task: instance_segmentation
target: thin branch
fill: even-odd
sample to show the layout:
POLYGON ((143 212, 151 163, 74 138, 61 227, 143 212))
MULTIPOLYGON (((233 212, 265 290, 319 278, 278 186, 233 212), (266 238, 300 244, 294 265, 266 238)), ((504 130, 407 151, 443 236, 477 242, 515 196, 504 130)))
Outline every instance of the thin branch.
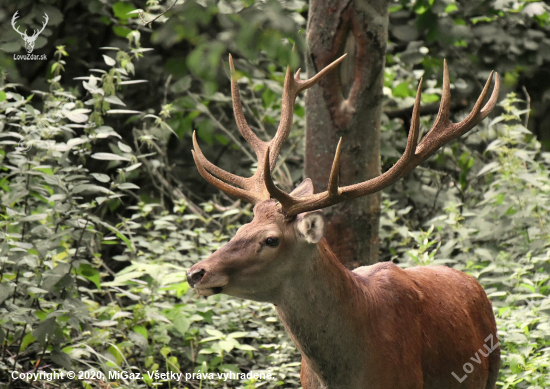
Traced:
MULTIPOLYGON (((16 369, 17 360, 19 356, 22 342, 25 335, 26 330, 27 326, 27 323, 25 323, 19 342, 19 344, 17 347, 17 352, 14 358, 12 369, 12 371, 16 369)), ((13 382, 10 378, 10 382, 8 387, 11 387, 11 385, 13 382)))
POLYGON ((177 4, 178 0, 175 0, 173 4, 167 9, 163 12, 154 18, 150 21, 146 21, 143 16, 143 13, 140 9, 138 13, 141 20, 143 21, 144 25, 147 25, 152 23, 164 15, 169 11, 177 4))
POLYGON ((206 108, 202 112, 206 114, 211 121, 230 138, 232 142, 238 146, 249 159, 253 162, 257 162, 256 158, 252 156, 252 155, 234 135, 221 123, 217 120, 209 109, 204 104, 200 103, 194 94, 188 92, 188 94, 194 101, 197 105, 200 104, 206 108))
POLYGON ((471 61, 467 60, 456 47, 452 46, 453 51, 459 58, 464 67, 466 68, 474 81, 478 86, 481 89, 483 89, 483 85, 476 76, 476 72, 471 65, 471 61))
POLYGON ((45 355, 46 350, 49 344, 49 342, 47 339, 47 334, 46 336, 45 343, 43 348, 42 353, 37 362, 36 362, 33 370, 32 373, 35 373, 39 367, 43 360, 45 355))
MULTIPOLYGON (((399 109, 392 109, 384 110, 384 114, 390 119, 398 118, 410 124, 412 106, 408 107, 399 109)), ((430 104, 422 105, 419 110, 420 112, 420 116, 429 115, 434 115, 438 113, 439 109, 439 103, 434 103, 430 104)), ((466 100, 462 99, 452 103, 451 102, 450 113, 456 113, 466 108, 471 104, 466 100)), ((409 124, 407 128, 411 125, 409 124)))
POLYGON ((530 115, 530 111, 531 99, 529 94, 525 86, 523 84, 522 89, 526 97, 526 101, 527 105, 526 109, 527 111, 524 123, 524 127, 527 128, 528 128, 528 123, 530 115))
MULTIPOLYGON (((152 184, 154 185, 156 189, 170 199, 176 198, 177 199, 182 199, 187 203, 188 209, 197 215, 208 220, 209 216, 203 210, 192 201, 178 188, 174 186, 158 171, 155 173, 156 169, 152 165, 146 158, 141 158, 140 160, 144 165, 151 179, 152 184)), ((134 131, 134 142, 137 152, 139 153, 138 157, 142 156, 138 142, 138 136, 134 131)), ((162 151, 155 142, 153 145, 161 155, 162 151)), ((221 224, 215 220, 212 220, 213 223, 221 227, 221 224)), ((167 169, 167 174, 172 176, 170 169, 167 169)))
POLYGON ((9 345, 8 346, 10 331, 10 329, 9 328, 6 332, 5 339, 3 343, 2 350, 2 362, 5 362, 5 354, 6 350, 9 345))
MULTIPOLYGON (((30 169, 30 165, 27 161, 26 184, 26 190, 24 206, 24 215, 27 216, 29 195, 30 195, 30 182, 31 178, 28 172, 30 169)), ((17 295, 19 275, 20 275, 20 268, 18 267, 14 283, 15 285, 13 295, 12 304, 15 304, 16 297, 17 295)), ((28 222, 23 222, 22 232, 22 236, 21 240, 22 242, 25 240, 27 229, 28 222)))
POLYGON ((168 90, 170 83, 172 79, 172 75, 170 74, 167 78, 167 79, 164 86, 164 90, 163 105, 166 105, 167 103, 167 98, 168 90))

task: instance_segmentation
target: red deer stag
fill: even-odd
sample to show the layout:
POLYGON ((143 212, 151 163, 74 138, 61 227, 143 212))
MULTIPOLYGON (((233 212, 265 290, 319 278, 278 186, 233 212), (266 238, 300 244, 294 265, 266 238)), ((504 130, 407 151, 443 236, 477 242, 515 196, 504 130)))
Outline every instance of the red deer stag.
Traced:
POLYGON ((288 195, 274 184, 271 175, 283 143, 288 136, 292 124, 294 103, 297 93, 312 86, 342 61, 343 56, 308 80, 302 80, 288 68, 284 84, 281 119, 276 135, 270 142, 261 141, 249 127, 243 113, 233 63, 230 55, 232 100, 236 122, 241 133, 255 151, 259 168, 251 178, 240 177, 223 170, 207 160, 193 137, 195 163, 205 180, 230 195, 254 204, 254 220, 240 229, 231 241, 208 258, 192 266, 187 273, 188 282, 203 297, 218 293, 275 304, 279 316, 302 355, 301 381, 304 388, 387 389, 494 389, 500 362, 496 325, 491 303, 479 283, 470 276, 445 266, 423 266, 404 270, 392 263, 385 262, 348 271, 337 259, 324 239, 324 220, 319 210, 339 202, 380 191, 404 176, 446 143, 464 134, 487 116, 496 104, 499 88, 498 74, 491 97, 482 109, 483 103, 489 91, 493 74, 489 78, 471 113, 460 124, 449 121, 450 88, 447 64, 444 65, 442 100, 434 125, 417 146, 422 80, 418 86, 406 148, 398 162, 384 174, 362 183, 340 187, 338 183, 341 139, 337 147, 326 192, 314 194, 311 181, 307 179, 288 195))

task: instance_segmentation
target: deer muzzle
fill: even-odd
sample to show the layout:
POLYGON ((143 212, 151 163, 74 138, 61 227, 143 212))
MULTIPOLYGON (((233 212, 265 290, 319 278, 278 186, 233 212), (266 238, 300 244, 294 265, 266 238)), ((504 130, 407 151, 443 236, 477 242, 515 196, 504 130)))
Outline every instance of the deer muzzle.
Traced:
POLYGON ((186 274, 189 285, 196 290, 199 295, 208 296, 221 293, 228 281, 227 277, 208 270, 202 267, 200 263, 191 267, 186 274))

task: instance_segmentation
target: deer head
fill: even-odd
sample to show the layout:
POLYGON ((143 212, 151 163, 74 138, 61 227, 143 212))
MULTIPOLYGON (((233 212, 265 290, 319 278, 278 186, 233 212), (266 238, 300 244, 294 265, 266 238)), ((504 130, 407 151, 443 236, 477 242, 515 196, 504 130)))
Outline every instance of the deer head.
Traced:
POLYGON ((44 16, 44 20, 42 27, 39 31, 35 29, 32 36, 27 36, 26 31, 22 33, 19 31, 19 27, 15 25, 16 20, 19 16, 18 15, 18 11, 16 11, 11 20, 11 24, 14 30, 20 34, 24 41, 26 50, 29 54, 33 52, 36 39, 46 26, 49 20, 48 16, 45 12, 44 16))
POLYGON ((237 176, 218 167, 207 160, 201 151, 196 138, 193 133, 193 157, 200 173, 204 179, 226 193, 255 205, 253 221, 241 228, 230 242, 207 259, 191 267, 187 274, 189 284, 204 296, 222 292, 231 295, 261 301, 277 302, 282 287, 289 282, 299 282, 295 275, 308 265, 308 258, 320 249, 318 244, 324 236, 324 223, 322 215, 316 211, 340 202, 377 192, 389 186, 409 172, 449 141, 463 135, 487 116, 496 104, 499 90, 499 78, 495 77, 495 87, 487 103, 483 105, 489 91, 493 74, 488 79, 482 92, 469 115, 459 123, 452 123, 449 118, 450 100, 450 83, 447 65, 444 61, 442 99, 437 117, 432 127, 419 143, 419 111, 421 98, 422 78, 419 84, 413 109, 411 125, 404 154, 393 167, 380 176, 361 183, 340 187, 338 183, 340 154, 342 139, 338 142, 326 191, 314 194, 311 182, 307 179, 291 193, 284 192, 275 185, 271 175, 283 143, 288 136, 292 124, 294 104, 297 93, 316 84, 320 79, 339 64, 345 56, 340 57, 309 80, 300 80, 300 70, 293 76, 289 67, 286 73, 283 94, 281 121, 275 136, 268 142, 260 140, 248 126, 242 110, 232 57, 230 58, 232 100, 237 125, 242 135, 252 147, 258 160, 258 168, 254 175, 248 178, 237 176))
MULTIPOLYGON (((254 218, 252 222, 241 227, 235 237, 227 244, 206 260, 192 267, 188 273, 188 280, 191 286, 195 287, 199 294, 206 296, 222 292, 237 297, 260 301, 277 303, 281 295, 281 291, 289 283, 295 282, 296 277, 313 265, 310 260, 311 251, 324 235, 324 221, 321 212, 310 212, 302 213, 290 221, 286 219, 277 202, 273 200, 263 200, 254 207, 254 218)), ((292 192, 291 196, 298 197, 313 194, 313 185, 308 178, 292 192)))

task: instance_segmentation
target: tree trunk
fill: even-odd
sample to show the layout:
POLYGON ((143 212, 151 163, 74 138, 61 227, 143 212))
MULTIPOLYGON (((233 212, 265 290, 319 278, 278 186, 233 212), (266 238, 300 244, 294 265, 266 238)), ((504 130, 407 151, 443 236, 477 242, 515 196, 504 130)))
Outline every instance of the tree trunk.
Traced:
MULTIPOLYGON (((328 75, 318 85, 308 91, 306 97, 306 141, 305 176, 312 179, 316 192, 326 189, 335 150, 339 138, 343 137, 340 180, 341 186, 365 181, 380 174, 380 119, 382 111, 383 79, 389 18, 388 13, 389 0, 310 0, 307 33, 308 50, 307 61, 307 71, 309 78, 344 53, 349 54, 337 70, 328 75)), ((377 262, 379 243, 378 233, 380 209, 380 194, 375 194, 336 205, 326 211, 328 242, 342 263, 350 268, 377 262)))

